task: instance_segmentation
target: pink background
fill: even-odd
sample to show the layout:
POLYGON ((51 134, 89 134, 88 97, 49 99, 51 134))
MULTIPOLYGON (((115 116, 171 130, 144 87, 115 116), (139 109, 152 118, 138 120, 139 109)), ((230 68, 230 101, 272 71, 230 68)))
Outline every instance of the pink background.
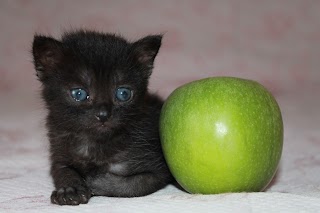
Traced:
MULTIPOLYGON (((16 1, 2 0, 0 4, 0 188, 0 209, 28 210, 28 208, 42 210, 49 205, 48 197, 52 189, 51 179, 48 175, 48 162, 47 143, 43 126, 44 111, 38 95, 40 86, 35 77, 30 51, 34 32, 59 36, 65 30, 80 27, 102 31, 119 33, 132 40, 148 34, 165 33, 163 44, 155 63, 155 68, 151 80, 150 89, 166 97, 177 87, 187 82, 205 77, 225 75, 253 79, 263 84, 274 94, 280 105, 283 115, 285 127, 284 150, 280 168, 277 177, 263 195, 263 199, 270 198, 272 203, 273 196, 277 193, 291 194, 298 201, 308 198, 305 205, 310 206, 320 203, 320 135, 319 131, 320 117, 319 113, 320 105, 320 1, 312 0, 182 0, 138 0, 134 1, 114 0, 103 1, 25 0, 16 1), (308 202, 316 198, 316 202, 308 202)), ((191 196, 196 204, 198 198, 175 191, 170 186, 159 195, 175 193, 182 196, 191 196)), ((254 203, 255 194, 252 198, 240 198, 254 203)), ((291 205, 297 211, 296 202, 292 201, 291 205)), ((105 201, 95 198, 97 203, 105 201)), ((233 196, 225 198, 232 201, 233 196)), ((313 206, 319 211, 320 206, 313 206)), ((289 197, 284 200, 291 201, 289 197)))
POLYGON ((47 1, 37 1, 25 0, 23 1, 1 1, 0 6, 1 45, 0 54, 1 92, 31 88, 36 88, 37 83, 33 75, 30 51, 32 39, 35 32, 49 34, 59 37, 61 33, 66 29, 81 27, 109 32, 117 32, 131 39, 135 39, 150 33, 165 33, 163 46, 157 59, 155 73, 152 79, 152 88, 166 95, 172 91, 176 85, 198 78, 220 75, 230 75, 256 79, 272 89, 280 90, 289 86, 296 88, 303 86, 313 86, 319 88, 320 46, 320 31, 319 16, 320 2, 312 0, 275 0, 263 1, 247 0, 203 1, 172 1, 168 0, 156 1, 143 0, 135 1, 114 0, 104 1, 47 1), (165 87, 161 86, 164 82, 171 86, 165 87))

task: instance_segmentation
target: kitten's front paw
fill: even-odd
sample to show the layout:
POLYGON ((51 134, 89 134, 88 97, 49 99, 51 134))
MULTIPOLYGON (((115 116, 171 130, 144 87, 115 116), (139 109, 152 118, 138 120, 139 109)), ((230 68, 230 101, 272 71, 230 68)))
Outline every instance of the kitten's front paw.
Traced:
POLYGON ((51 201, 53 204, 64 205, 76 205, 89 203, 88 202, 91 196, 91 192, 87 189, 81 186, 76 188, 74 187, 59 188, 59 189, 52 192, 51 197, 51 201))

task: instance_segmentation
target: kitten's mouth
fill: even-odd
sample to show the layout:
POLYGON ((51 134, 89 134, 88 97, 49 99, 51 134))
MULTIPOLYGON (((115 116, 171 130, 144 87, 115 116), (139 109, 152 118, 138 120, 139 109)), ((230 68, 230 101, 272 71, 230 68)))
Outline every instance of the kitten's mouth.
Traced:
POLYGON ((119 128, 120 123, 115 119, 110 119, 104 122, 93 122, 87 126, 87 129, 91 130, 89 131, 92 132, 96 132, 97 134, 102 133, 109 133, 114 131, 119 128))
POLYGON ((100 128, 110 128, 114 125, 112 125, 108 123, 102 123, 97 126, 100 128))
POLYGON ((102 123, 98 123, 97 126, 96 124, 94 128, 97 130, 99 131, 97 132, 106 132, 111 130, 114 129, 115 126, 113 126, 115 125, 109 122, 104 122, 102 123))
POLYGON ((111 128, 112 126, 113 125, 103 123, 103 124, 100 125, 101 128, 111 128))

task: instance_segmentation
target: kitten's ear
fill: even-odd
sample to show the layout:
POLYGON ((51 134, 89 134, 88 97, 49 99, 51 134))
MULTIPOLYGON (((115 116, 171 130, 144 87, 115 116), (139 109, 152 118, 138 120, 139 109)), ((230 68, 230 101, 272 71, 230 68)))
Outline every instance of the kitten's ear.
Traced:
POLYGON ((150 68, 152 68, 154 60, 158 52, 161 45, 162 35, 150 35, 139 40, 132 44, 134 49, 133 48, 134 55, 140 63, 144 64, 145 65, 150 68))
POLYGON ((57 65, 62 59, 63 55, 61 42, 58 41, 50 37, 43 36, 39 35, 34 36, 32 51, 34 61, 34 65, 37 72, 37 76, 38 76, 40 80, 44 78, 54 70, 57 65))

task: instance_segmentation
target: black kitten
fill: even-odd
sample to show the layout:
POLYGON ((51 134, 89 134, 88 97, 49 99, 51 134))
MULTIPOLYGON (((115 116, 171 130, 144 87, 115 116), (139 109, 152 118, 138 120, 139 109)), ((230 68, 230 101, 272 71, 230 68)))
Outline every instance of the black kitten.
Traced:
POLYGON ((149 94, 147 90, 149 77, 152 71, 154 60, 161 45, 162 37, 158 35, 145 37, 133 43, 127 41, 119 36, 88 31, 78 31, 64 34, 61 40, 57 40, 51 37, 36 35, 33 42, 33 49, 34 63, 37 74, 43 86, 42 95, 49 112, 47 119, 48 136, 50 141, 51 165, 51 173, 56 189, 51 196, 52 203, 63 205, 76 205, 87 202, 92 195, 127 197, 144 196, 162 188, 172 180, 171 176, 163 156, 159 139, 158 126, 159 115, 163 102, 159 97, 149 94))

